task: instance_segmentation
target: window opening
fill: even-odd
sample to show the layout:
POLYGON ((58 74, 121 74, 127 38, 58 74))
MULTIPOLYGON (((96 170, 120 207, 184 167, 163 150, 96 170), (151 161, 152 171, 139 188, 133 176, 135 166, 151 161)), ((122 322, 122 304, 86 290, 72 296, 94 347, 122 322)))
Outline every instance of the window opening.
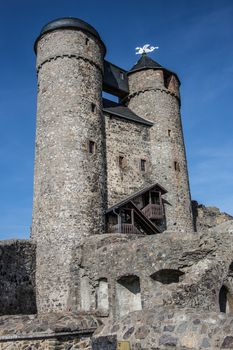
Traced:
POLYGON ((89 153, 94 154, 96 150, 95 142, 93 141, 89 141, 89 153))
POLYGON ((96 305, 99 312, 104 313, 108 313, 109 307, 109 298, 108 287, 108 283, 106 278, 104 278, 99 280, 99 285, 97 289, 97 305, 96 305))
POLYGON ((140 165, 141 171, 144 171, 145 173, 146 167, 146 160, 145 159, 141 159, 140 165))
POLYGON ((150 276, 154 281, 157 281, 163 284, 179 283, 181 281, 182 277, 185 274, 182 271, 173 269, 163 269, 156 272, 150 276))
POLYGON ((119 166, 122 170, 124 163, 123 165, 124 161, 124 157, 123 156, 119 156, 119 166))
POLYGON ((124 80, 125 77, 123 72, 120 72, 120 76, 121 80, 124 80))
POLYGON ((161 204, 161 197, 160 192, 156 191, 152 192, 151 193, 151 203, 154 204, 161 204))
POLYGON ((96 105, 93 103, 91 103, 91 108, 92 112, 95 112, 96 108, 96 105))
POLYGON ((117 310, 120 316, 122 316, 129 313, 130 312, 143 309, 142 308, 141 295, 140 280, 138 276, 133 275, 131 276, 124 276, 119 279, 118 280, 116 284, 116 300, 117 310))
POLYGON ((180 171, 179 163, 176 161, 174 163, 174 168, 176 171, 180 171))

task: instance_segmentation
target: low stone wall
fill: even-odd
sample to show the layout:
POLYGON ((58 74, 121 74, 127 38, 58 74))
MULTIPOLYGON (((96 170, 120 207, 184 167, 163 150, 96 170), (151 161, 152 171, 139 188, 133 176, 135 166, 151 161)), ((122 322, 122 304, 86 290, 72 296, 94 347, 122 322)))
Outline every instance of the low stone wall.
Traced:
POLYGON ((13 341, 8 341, 0 342, 0 350, 57 350, 62 350, 66 349, 69 350, 82 349, 91 350, 90 340, 91 332, 89 335, 83 336, 78 335, 74 336, 75 335, 58 336, 54 338, 48 339, 45 336, 45 339, 26 339, 13 341))
POLYGON ((117 322, 109 322, 104 328, 94 335, 92 342, 92 350, 99 350, 105 349, 112 350, 116 350, 119 342, 129 346, 121 348, 133 350, 152 350, 167 349, 192 350, 209 349, 213 350, 222 349, 233 349, 233 316, 227 316, 223 313, 209 312, 203 312, 202 310, 186 309, 177 309, 173 307, 162 307, 154 309, 139 311, 130 314, 117 322))
POLYGON ((77 281, 78 290, 74 292, 80 301, 80 309, 84 308, 93 312, 101 310, 104 306, 108 318, 117 318, 131 311, 143 309, 150 309, 157 305, 170 305, 174 304, 182 307, 201 308, 205 310, 218 312, 220 309, 219 294, 222 287, 227 288, 229 295, 233 297, 233 266, 232 262, 233 250, 232 241, 233 221, 229 221, 229 227, 216 227, 216 232, 211 231, 200 234, 185 235, 181 238, 179 234, 166 231, 161 234, 135 238, 120 234, 108 234, 89 238, 82 248, 82 254, 76 249, 76 255, 73 262, 73 266, 79 267, 83 274, 77 273, 72 278, 77 281), (104 292, 101 286, 105 285, 104 292), (104 294, 104 300, 100 297, 104 294))
POLYGON ((26 240, 7 240, 5 241, 0 241, 0 315, 21 314, 31 314, 36 313, 35 282, 35 264, 36 262, 35 245, 26 240))
POLYGON ((92 315, 56 314, 46 314, 38 316, 34 315, 5 317, 0 317, 0 322, 1 326, 0 331, 0 350, 59 350, 63 349, 67 350, 84 349, 89 350, 91 349, 90 340, 93 333, 102 323, 93 316, 92 315))

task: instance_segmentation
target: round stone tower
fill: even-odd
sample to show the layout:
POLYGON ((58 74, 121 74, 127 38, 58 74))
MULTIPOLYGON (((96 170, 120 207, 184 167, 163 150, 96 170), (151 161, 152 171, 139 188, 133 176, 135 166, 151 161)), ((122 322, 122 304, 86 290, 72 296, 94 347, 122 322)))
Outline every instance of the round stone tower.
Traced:
POLYGON ((104 229, 105 191, 105 157, 104 134, 104 121, 102 113, 102 94, 103 60, 105 53, 105 47, 97 31, 84 21, 74 18, 63 18, 51 22, 44 26, 35 43, 35 51, 37 55, 38 90, 35 164, 34 185, 34 198, 32 232, 31 238, 37 243, 37 270, 36 274, 38 311, 66 311, 74 301, 70 300, 72 293, 71 289, 75 282, 71 280, 71 264, 72 250, 85 238, 91 235, 102 233, 104 229))
POLYGON ((144 53, 134 67, 128 72, 129 86, 129 95, 127 99, 127 104, 130 109, 140 116, 154 122, 154 126, 151 129, 151 149, 152 181, 157 182, 164 187, 168 191, 166 209, 166 225, 168 230, 173 230, 184 232, 193 232, 193 223, 187 165, 180 112, 180 100, 179 87, 180 83, 176 74, 164 68, 145 54, 144 53))

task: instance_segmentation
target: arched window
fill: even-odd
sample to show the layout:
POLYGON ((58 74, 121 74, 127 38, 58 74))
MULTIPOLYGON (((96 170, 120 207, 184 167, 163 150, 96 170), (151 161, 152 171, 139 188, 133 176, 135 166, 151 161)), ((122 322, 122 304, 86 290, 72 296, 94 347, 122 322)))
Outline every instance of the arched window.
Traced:
POLYGON ((163 284, 179 283, 180 281, 181 276, 184 275, 184 272, 174 269, 163 269, 156 272, 150 276, 154 281, 157 281, 163 284))

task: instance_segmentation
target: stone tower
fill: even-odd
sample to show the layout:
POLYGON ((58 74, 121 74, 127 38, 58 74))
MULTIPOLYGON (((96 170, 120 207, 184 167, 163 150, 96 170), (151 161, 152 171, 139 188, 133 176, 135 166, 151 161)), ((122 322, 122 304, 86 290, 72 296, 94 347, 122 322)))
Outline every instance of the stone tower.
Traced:
POLYGON ((129 94, 126 99, 127 106, 135 113, 142 117, 155 123, 150 132, 151 144, 151 153, 152 181, 157 182, 166 188, 168 192, 166 200, 170 203, 166 206, 167 230, 173 230, 193 232, 193 225, 187 165, 180 112, 180 100, 179 87, 180 83, 176 74, 164 68, 145 54, 143 54, 139 60, 128 73, 129 89, 129 94))
POLYGON ((104 124, 102 112, 102 98, 103 60, 105 53, 105 47, 96 30, 88 24, 79 19, 71 18, 63 18, 51 22, 44 26, 35 44, 35 51, 37 55, 38 90, 36 145, 34 187, 34 199, 32 233, 31 237, 37 244, 37 306, 39 312, 48 311, 65 311, 69 309, 70 287, 76 283, 70 280, 70 266, 73 247, 78 244, 87 236, 104 232, 105 182, 105 165, 104 124))

